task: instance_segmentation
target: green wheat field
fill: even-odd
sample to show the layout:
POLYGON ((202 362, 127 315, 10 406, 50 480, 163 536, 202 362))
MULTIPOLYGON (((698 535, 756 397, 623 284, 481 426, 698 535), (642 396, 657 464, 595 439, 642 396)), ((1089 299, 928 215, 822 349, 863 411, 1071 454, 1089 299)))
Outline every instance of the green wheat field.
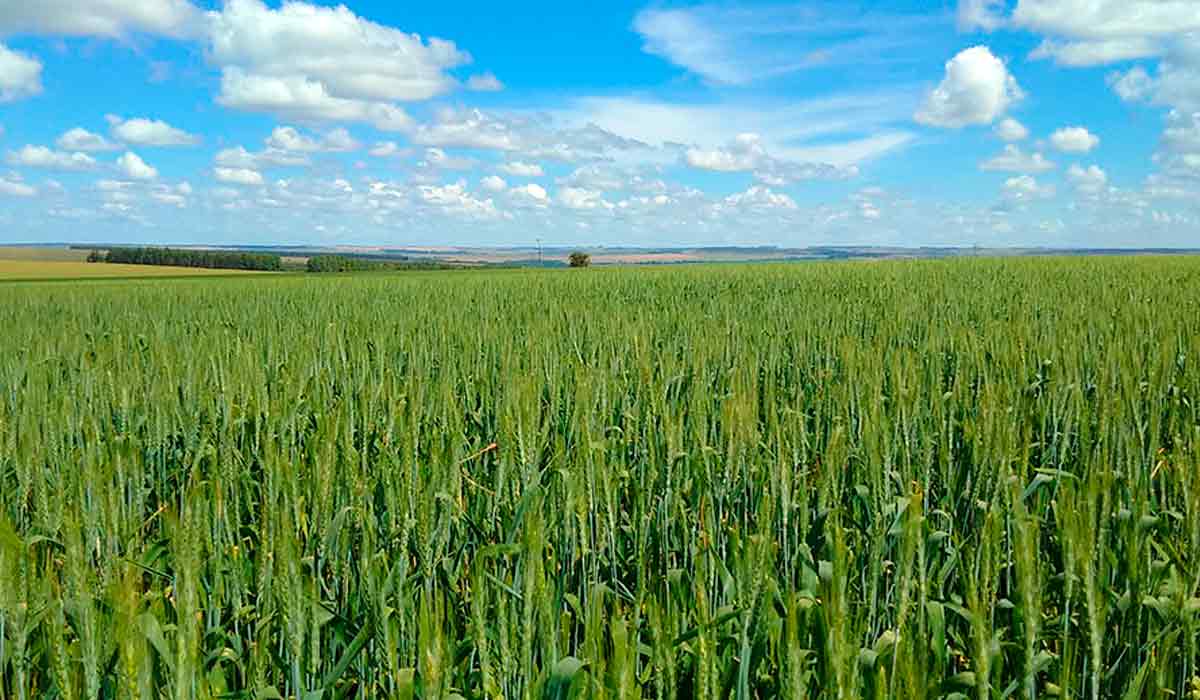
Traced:
POLYGON ((1200 698, 1200 258, 1148 257, 980 260, 280 277, 0 285, 0 698, 560 699, 575 698, 1200 698))

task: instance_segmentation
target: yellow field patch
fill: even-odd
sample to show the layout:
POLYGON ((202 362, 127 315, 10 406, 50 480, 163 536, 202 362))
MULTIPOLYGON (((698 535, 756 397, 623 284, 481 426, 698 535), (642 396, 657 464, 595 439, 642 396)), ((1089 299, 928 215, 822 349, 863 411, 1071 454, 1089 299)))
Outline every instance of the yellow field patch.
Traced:
POLYGON ((33 261, 81 262, 85 262, 91 250, 79 248, 72 248, 64 246, 0 246, 0 261, 14 260, 33 261))
POLYGON ((167 277, 266 274, 248 271, 158 266, 78 262, 45 260, 10 260, 0 259, 0 281, 60 279, 90 279, 144 277, 167 277))

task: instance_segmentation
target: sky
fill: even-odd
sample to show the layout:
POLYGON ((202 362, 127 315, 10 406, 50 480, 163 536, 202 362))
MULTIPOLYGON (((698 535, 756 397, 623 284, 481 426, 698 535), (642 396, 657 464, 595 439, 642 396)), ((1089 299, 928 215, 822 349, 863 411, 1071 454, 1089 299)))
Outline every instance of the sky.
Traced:
POLYGON ((860 245, 917 246, 1200 247, 1200 0, 807 0, 800 2, 458 2, 451 5, 368 0, 337 3, 259 0, 0 0, 0 242, 427 246, 434 245, 563 246, 860 245))

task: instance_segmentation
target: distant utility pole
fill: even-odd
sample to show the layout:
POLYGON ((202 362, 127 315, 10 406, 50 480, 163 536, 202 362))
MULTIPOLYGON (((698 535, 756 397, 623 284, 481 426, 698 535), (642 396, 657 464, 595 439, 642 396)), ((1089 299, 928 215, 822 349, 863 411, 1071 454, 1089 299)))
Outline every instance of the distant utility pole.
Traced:
POLYGON ((542 244, 542 239, 537 237, 539 267, 544 265, 543 257, 542 244))

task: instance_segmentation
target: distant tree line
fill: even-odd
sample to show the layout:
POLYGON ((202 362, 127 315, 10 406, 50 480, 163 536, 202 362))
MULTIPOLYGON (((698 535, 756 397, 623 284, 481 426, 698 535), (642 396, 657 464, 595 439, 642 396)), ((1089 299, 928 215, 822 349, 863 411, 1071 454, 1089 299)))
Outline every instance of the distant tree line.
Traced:
POLYGON ((311 273, 334 273, 357 272, 431 270, 458 269, 457 266, 437 261, 422 261, 402 258, 398 259, 337 255, 315 255, 308 258, 306 270, 311 273))
POLYGON ((144 247, 140 248, 113 248, 102 254, 94 250, 88 261, 124 264, 166 266, 217 269, 271 271, 282 271, 282 261, 279 255, 223 251, 172 249, 144 247))
POLYGON ((308 258, 306 270, 311 273, 331 273, 354 272, 375 271, 389 269, 388 265, 382 262, 352 257, 336 255, 316 255, 308 258))

